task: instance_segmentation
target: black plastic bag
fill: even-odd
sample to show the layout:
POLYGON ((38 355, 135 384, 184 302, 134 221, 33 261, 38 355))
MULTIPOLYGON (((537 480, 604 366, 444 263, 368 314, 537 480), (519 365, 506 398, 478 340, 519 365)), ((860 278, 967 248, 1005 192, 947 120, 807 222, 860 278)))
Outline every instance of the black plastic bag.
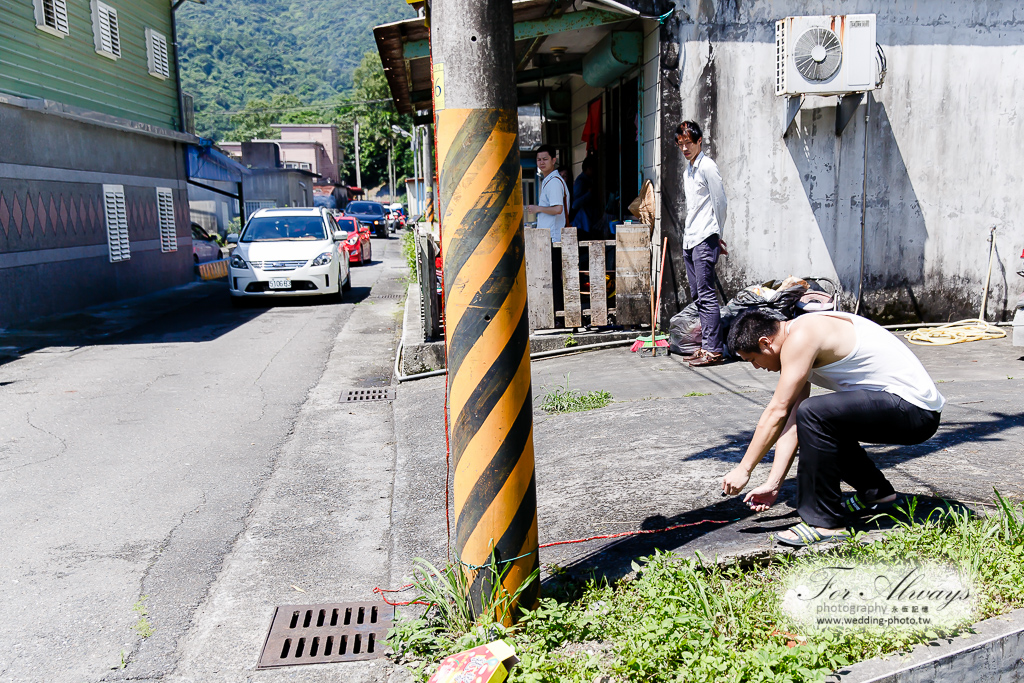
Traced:
POLYGON ((670 319, 669 334, 669 342, 670 352, 681 355, 690 355, 701 348, 702 330, 696 303, 691 303, 670 319))

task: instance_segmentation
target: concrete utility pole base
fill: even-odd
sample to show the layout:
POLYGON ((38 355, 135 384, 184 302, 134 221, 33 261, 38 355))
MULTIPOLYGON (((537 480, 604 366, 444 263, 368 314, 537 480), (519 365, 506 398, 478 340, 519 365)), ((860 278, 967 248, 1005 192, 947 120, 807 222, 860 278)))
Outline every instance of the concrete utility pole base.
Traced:
MULTIPOLYGON (((496 588, 494 578, 499 575, 506 595, 513 595, 539 566, 533 441, 528 316, 522 220, 523 214, 516 100, 512 4, 506 0, 482 0, 470 4, 456 0, 435 0, 432 5, 431 29, 437 145, 440 168, 438 194, 444 263, 451 444, 455 464, 454 495, 457 534, 456 551, 470 584, 470 601, 478 614, 496 588)), ((533 581, 521 594, 518 603, 531 608, 538 602, 539 582, 533 581)), ((510 622, 517 610, 513 608, 499 616, 510 622)))

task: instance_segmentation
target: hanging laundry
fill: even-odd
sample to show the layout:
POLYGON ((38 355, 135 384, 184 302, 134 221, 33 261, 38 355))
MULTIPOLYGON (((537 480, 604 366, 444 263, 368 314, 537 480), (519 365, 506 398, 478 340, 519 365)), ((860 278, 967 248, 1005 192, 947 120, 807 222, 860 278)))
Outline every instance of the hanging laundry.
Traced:
POLYGON ((591 102, 588 107, 588 116, 583 131, 581 142, 586 142, 586 149, 588 153, 592 152, 597 150, 599 138, 601 131, 601 99, 599 98, 591 102))

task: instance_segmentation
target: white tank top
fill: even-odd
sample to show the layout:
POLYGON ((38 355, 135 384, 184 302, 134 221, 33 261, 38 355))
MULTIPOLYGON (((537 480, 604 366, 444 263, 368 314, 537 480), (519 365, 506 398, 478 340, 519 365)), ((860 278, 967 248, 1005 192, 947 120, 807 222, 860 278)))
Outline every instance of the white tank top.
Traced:
POLYGON ((892 334, 874 322, 853 314, 829 311, 804 314, 802 317, 813 315, 828 315, 847 319, 853 322, 856 339, 854 348, 844 359, 813 369, 810 379, 812 384, 835 391, 869 390, 889 392, 920 408, 940 412, 944 406, 945 400, 921 363, 911 350, 892 334))

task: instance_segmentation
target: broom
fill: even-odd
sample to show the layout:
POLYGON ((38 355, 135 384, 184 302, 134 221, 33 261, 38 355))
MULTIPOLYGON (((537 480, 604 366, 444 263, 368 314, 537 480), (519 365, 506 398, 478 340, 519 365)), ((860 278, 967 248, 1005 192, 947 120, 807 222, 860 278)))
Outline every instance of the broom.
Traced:
POLYGON ((670 336, 657 334, 658 323, 660 318, 660 307, 656 305, 660 300, 660 296, 662 287, 664 266, 667 249, 667 237, 665 237, 662 251, 660 268, 658 272, 658 283, 656 294, 652 291, 651 309, 652 313, 652 333, 649 337, 641 336, 633 343, 630 349, 632 353, 638 352, 641 348, 664 347, 669 347, 668 338, 670 336))

